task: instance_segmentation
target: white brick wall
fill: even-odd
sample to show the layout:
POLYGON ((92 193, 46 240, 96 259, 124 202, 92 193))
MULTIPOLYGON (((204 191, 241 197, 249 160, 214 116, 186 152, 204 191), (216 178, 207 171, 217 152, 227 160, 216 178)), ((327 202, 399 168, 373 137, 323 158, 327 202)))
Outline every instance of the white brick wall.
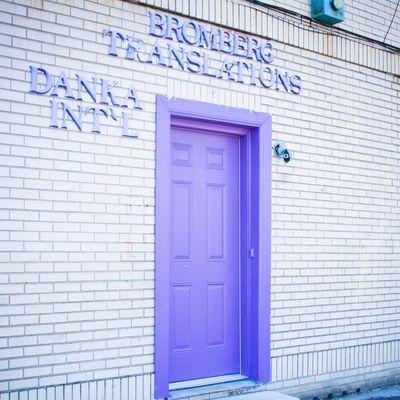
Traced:
MULTIPOLYGON (((393 378, 399 365, 398 355, 400 296, 399 176, 400 116, 398 77, 277 42, 278 56, 273 64, 301 75, 304 89, 301 96, 196 75, 107 55, 107 41, 101 38, 102 29, 110 26, 125 32, 136 32, 148 41, 146 7, 127 2, 77 0, 73 2, 34 1, 10 2, 2 0, 0 34, 1 211, 0 272, 0 391, 134 374, 147 374, 153 372, 154 186, 155 95, 159 94, 269 112, 273 120, 273 138, 286 141, 295 158, 288 166, 273 157, 272 212, 272 355, 273 381, 268 387, 298 393, 393 378), (54 74, 65 70, 71 78, 77 72, 89 78, 93 74, 116 80, 126 89, 134 81, 144 109, 134 111, 134 129, 140 134, 138 139, 121 137, 120 128, 110 119, 103 119, 101 135, 91 133, 86 121, 82 132, 49 128, 49 96, 29 93, 29 65, 42 66, 54 74), (325 367, 325 357, 344 357, 348 348, 359 356, 368 344, 375 359, 366 357, 357 363, 345 362, 325 367)), ((368 31, 367 22, 356 29, 368 31)), ((348 4, 349 21, 352 5, 348 4)))
POLYGON ((378 40, 373 42, 367 37, 359 37, 350 32, 346 32, 335 27, 325 26, 304 18, 287 14, 269 7, 258 5, 246 0, 194 0, 187 2, 163 2, 159 3, 155 0, 138 0, 138 2, 150 6, 155 5, 165 10, 172 10, 183 16, 189 16, 207 22, 229 27, 235 30, 268 38, 270 40, 298 48, 303 52, 307 51, 316 52, 322 55, 342 61, 352 63, 375 70, 396 75, 400 75, 400 52, 388 47, 378 40), (199 5, 204 11, 199 12, 199 5), (206 10, 216 10, 210 13, 206 10))
MULTIPOLYGON (((350 31, 382 42, 387 32, 397 5, 397 0, 378 0, 374 1, 362 0, 345 0, 345 7, 346 17, 344 22, 336 25, 341 28, 350 31)), ((295 1, 289 0, 261 0, 258 2, 268 5, 278 6, 309 17, 311 16, 310 0, 299 0, 295 1)), ((394 46, 400 47, 400 14, 398 10, 388 34, 385 42, 394 46)))

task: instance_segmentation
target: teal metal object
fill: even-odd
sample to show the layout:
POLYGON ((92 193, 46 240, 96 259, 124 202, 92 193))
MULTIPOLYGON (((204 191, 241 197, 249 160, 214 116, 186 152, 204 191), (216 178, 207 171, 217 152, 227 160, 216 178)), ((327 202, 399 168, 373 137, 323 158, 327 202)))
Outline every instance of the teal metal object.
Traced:
POLYGON ((332 25, 345 21, 345 13, 344 0, 311 0, 311 18, 316 20, 327 24, 332 25))

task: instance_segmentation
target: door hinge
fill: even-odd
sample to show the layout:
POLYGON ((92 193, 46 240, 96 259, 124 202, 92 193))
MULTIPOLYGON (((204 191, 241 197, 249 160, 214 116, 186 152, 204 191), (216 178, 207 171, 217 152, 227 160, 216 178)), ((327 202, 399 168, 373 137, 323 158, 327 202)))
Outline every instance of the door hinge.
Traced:
POLYGON ((249 251, 250 258, 254 258, 255 256, 255 249, 253 248, 252 247, 249 251))

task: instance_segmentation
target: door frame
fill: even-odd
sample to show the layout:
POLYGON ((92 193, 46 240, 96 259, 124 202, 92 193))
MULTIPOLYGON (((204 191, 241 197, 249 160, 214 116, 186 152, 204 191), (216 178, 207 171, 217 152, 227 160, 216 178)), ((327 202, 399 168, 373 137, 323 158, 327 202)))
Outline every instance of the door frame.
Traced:
POLYGON ((155 398, 166 398, 169 393, 169 340, 170 336, 169 293, 170 225, 170 187, 171 127, 174 120, 188 126, 197 127, 201 126, 203 130, 211 130, 238 136, 240 140, 240 229, 241 241, 240 263, 241 313, 240 317, 241 331, 240 355, 241 361, 241 374, 259 382, 267 383, 270 379, 270 275, 271 241, 271 120, 270 114, 182 99, 170 99, 161 95, 157 95, 156 104, 156 141, 155 238, 155 398), (254 249, 254 253, 251 257, 250 249, 254 249))

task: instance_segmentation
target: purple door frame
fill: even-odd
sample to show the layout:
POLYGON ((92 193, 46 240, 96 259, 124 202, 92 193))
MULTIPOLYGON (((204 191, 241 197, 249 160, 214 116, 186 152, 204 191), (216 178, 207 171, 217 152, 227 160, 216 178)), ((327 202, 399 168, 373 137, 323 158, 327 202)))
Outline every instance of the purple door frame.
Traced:
POLYGON ((155 398, 166 398, 169 393, 169 320, 169 298, 170 222, 170 190, 171 124, 175 119, 195 127, 201 125, 206 129, 240 136, 240 200, 241 206, 240 229, 241 254, 240 258, 241 294, 241 373, 256 381, 267 383, 270 379, 270 292, 271 204, 271 118, 269 114, 180 99, 168 100, 165 96, 157 95, 156 140, 156 199, 155 222, 155 398))

